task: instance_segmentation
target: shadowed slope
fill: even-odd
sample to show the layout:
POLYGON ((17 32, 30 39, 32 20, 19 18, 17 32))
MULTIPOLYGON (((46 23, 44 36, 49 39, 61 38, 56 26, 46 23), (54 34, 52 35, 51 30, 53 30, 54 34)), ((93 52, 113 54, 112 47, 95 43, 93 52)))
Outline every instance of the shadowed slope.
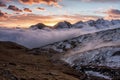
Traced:
POLYGON ((30 50, 29 50, 26 48, 17 44, 10 42, 0 42, 0 80, 77 80, 82 79, 86 76, 84 74, 80 73, 79 73, 63 62, 62 61, 59 65, 57 62, 52 62, 51 57, 46 54, 42 54, 35 56, 37 55, 30 54, 30 50))

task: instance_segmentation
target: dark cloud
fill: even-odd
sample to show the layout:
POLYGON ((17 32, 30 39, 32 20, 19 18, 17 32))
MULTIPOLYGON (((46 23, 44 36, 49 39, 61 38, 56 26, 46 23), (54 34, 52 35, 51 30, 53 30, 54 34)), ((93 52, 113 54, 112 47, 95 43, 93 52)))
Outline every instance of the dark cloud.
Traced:
POLYGON ((7 13, 5 13, 0 10, 0 18, 7 18, 7 13))
POLYGON ((8 8, 8 9, 18 12, 22 12, 22 10, 13 5, 9 5, 8 8))
POLYGON ((6 7, 6 3, 5 5, 3 2, 0 2, 0 7, 6 7))
POLYGON ((110 9, 105 12, 103 13, 107 14, 106 18, 109 19, 120 19, 120 10, 116 9, 110 9))
POLYGON ((28 8, 24 8, 24 11, 27 12, 31 12, 33 11, 28 8))
POLYGON ((106 13, 114 15, 120 15, 120 10, 116 9, 109 9, 106 13))
POLYGON ((39 7, 36 9, 43 11, 45 10, 45 8, 39 7))

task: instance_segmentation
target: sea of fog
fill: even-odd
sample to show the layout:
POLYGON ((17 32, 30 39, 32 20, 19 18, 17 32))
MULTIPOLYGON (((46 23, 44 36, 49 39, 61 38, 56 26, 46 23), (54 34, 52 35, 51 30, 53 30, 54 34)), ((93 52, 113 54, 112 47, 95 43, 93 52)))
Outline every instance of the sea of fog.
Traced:
POLYGON ((117 27, 112 27, 104 29, 97 29, 93 28, 95 29, 88 27, 90 28, 88 28, 84 29, 86 28, 81 29, 79 28, 63 29, 38 29, 34 30, 30 29, 12 29, 4 28, 0 28, 0 41, 8 41, 15 42, 24 46, 28 48, 34 48, 44 46, 48 44, 49 44, 60 41, 64 40, 69 39, 80 36, 81 35, 95 32, 108 29, 115 28, 117 27))

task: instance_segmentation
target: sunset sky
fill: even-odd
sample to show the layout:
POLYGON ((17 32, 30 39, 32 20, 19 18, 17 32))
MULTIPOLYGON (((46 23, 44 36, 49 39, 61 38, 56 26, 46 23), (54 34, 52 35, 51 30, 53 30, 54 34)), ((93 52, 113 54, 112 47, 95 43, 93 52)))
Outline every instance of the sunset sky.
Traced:
POLYGON ((92 20, 90 19, 95 20, 99 18, 102 18, 110 20, 113 19, 120 19, 120 0, 0 0, 0 27, 28 27, 37 23, 43 23, 47 25, 52 26, 56 24, 58 22, 63 21, 65 20, 69 22, 74 23, 81 20, 83 21, 92 20))

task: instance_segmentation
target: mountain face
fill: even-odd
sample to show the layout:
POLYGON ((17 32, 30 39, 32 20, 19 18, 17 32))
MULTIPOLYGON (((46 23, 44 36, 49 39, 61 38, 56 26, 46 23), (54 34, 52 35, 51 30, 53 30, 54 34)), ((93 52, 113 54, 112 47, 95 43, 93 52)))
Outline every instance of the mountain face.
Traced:
POLYGON ((70 28, 72 27, 72 24, 66 21, 62 22, 60 22, 55 25, 54 27, 55 29, 59 29, 70 28))
POLYGON ((37 29, 40 29, 49 28, 49 26, 47 26, 42 23, 37 23, 39 24, 33 25, 29 28, 35 30, 37 29))
MULTIPOLYGON (((53 26, 53 28, 54 29, 58 29, 71 28, 72 26, 72 24, 66 21, 62 21, 64 22, 60 22, 53 26)), ((46 25, 42 23, 38 23, 38 24, 30 26, 30 29, 36 30, 37 29, 45 29, 46 28, 51 29, 52 27, 50 26, 46 26, 46 25)))
MULTIPOLYGON (((59 59, 67 63, 73 68, 80 72, 82 72, 81 74, 84 79, 85 80, 120 80, 120 20, 115 20, 109 21, 101 19, 95 20, 97 21, 92 20, 85 22, 78 22, 72 25, 70 23, 63 21, 65 22, 61 22, 56 25, 55 25, 54 29, 46 30, 45 31, 49 31, 47 32, 54 31, 55 29, 56 32, 60 31, 64 31, 70 30, 69 34, 70 33, 72 32, 73 33, 69 35, 63 34, 66 35, 64 39, 61 39, 60 34, 60 32, 58 36, 60 37, 59 40, 55 40, 55 37, 53 37, 55 42, 54 42, 51 44, 36 48, 30 50, 29 49, 27 53, 32 55, 37 55, 40 57, 36 58, 35 56, 33 57, 27 57, 24 61, 28 61, 27 63, 30 63, 29 61, 32 61, 28 59, 33 59, 33 61, 32 63, 41 63, 43 64, 41 65, 46 65, 44 69, 46 72, 48 69, 48 67, 52 69, 53 70, 57 68, 55 67, 57 66, 53 67, 53 63, 50 62, 48 62, 52 60, 56 64, 56 61, 59 59), (46 57, 43 55, 46 55, 47 53, 47 60, 46 57), (51 59, 48 59, 48 55, 49 57, 51 59), (42 55, 41 57, 38 55, 42 55), (44 59, 45 57, 45 61, 44 63, 44 59), (41 61, 39 62, 36 61, 41 61), (34 59, 35 57, 35 61, 34 59)), ((38 24, 34 26, 33 26, 31 31, 40 31, 44 32, 44 30, 44 29, 47 28, 48 27, 43 24, 38 24), (37 29, 43 29, 43 30, 35 30, 37 29)), ((61 75, 66 75, 67 72, 67 80, 70 80, 69 75, 71 75, 72 72, 73 71, 69 72, 63 71, 64 72, 59 72, 63 74, 61 75)), ((72 74, 73 75, 71 79, 71 80, 75 80, 73 79, 76 75, 78 80, 78 75, 74 74, 72 74)), ((58 73, 59 71, 63 65, 59 67, 57 69, 58 73)), ((18 56, 17 60, 21 60, 22 58, 18 56)), ((1 59, 3 59, 2 61, 6 61, 4 60, 4 56, 0 58, 1 59)), ((6 48, 0 48, 0 50, 3 49, 2 51, 6 48)), ((38 36, 40 35, 36 35, 38 40, 39 42, 38 36)), ((12 48, 7 45, 7 47, 11 49, 12 48)), ((4 53, 7 53, 12 50, 7 51, 6 49, 7 52, 4 53)), ((23 59, 22 61, 17 61, 19 62, 23 62, 23 59)), ((42 66, 40 65, 36 67, 38 68, 40 66, 42 66)), ((32 69, 34 67, 31 67, 31 71, 32 69)), ((23 31, 21 32, 25 32, 27 31, 23 31)), ((43 71, 39 68, 41 70, 39 72, 43 71)), ((29 43, 32 44, 33 42, 29 43)), ((68 67, 67 70, 69 71, 68 67)), ((53 77, 51 78, 54 80, 53 77)), ((3 34, 0 35, 3 36, 3 34)), ((1 38, 4 39, 4 38, 5 37, 1 38)), ((17 37, 16 41, 18 39, 17 37)), ((51 40, 52 42, 53 40, 53 39, 51 40)), ((10 58, 11 60, 13 59, 11 58, 10 58)), ((45 33, 44 36, 46 35, 45 33)), ((23 41, 25 40, 24 38, 23 41)), ((17 52, 12 52, 15 53, 17 52)), ((81 79, 82 80, 83 80, 83 78, 81 79)))
POLYGON ((22 46, 12 42, 0 42, 0 80, 57 80, 82 80, 87 76, 84 73, 80 72, 77 71, 69 66, 69 65, 62 61, 58 60, 57 60, 53 62, 52 57, 48 55, 44 53, 43 53, 40 55, 36 56, 35 54, 33 55, 30 50, 22 46))
MULTIPOLYGON (((87 74, 87 76, 95 76, 103 78, 105 78, 100 80, 118 80, 120 79, 119 74, 120 76, 120 27, 119 23, 120 24, 118 20, 112 21, 111 22, 102 20, 97 20, 96 22, 92 21, 87 22, 88 23, 92 26, 90 28, 93 27, 93 28, 91 29, 92 31, 94 27, 94 30, 96 31, 89 32, 89 29, 88 32, 84 33, 79 36, 78 37, 66 40, 65 40, 58 42, 39 48, 33 49, 37 52, 46 51, 48 51, 49 54, 49 52, 54 51, 60 54, 61 54, 61 60, 62 60, 68 63, 74 68, 87 74), (97 26, 95 25, 93 26, 93 23, 96 24, 97 24, 97 26)), ((83 24, 81 21, 80 24, 83 24)), ((86 30, 84 27, 83 30, 85 29, 86 30)), ((86 24, 85 22, 84 24, 86 24)))

